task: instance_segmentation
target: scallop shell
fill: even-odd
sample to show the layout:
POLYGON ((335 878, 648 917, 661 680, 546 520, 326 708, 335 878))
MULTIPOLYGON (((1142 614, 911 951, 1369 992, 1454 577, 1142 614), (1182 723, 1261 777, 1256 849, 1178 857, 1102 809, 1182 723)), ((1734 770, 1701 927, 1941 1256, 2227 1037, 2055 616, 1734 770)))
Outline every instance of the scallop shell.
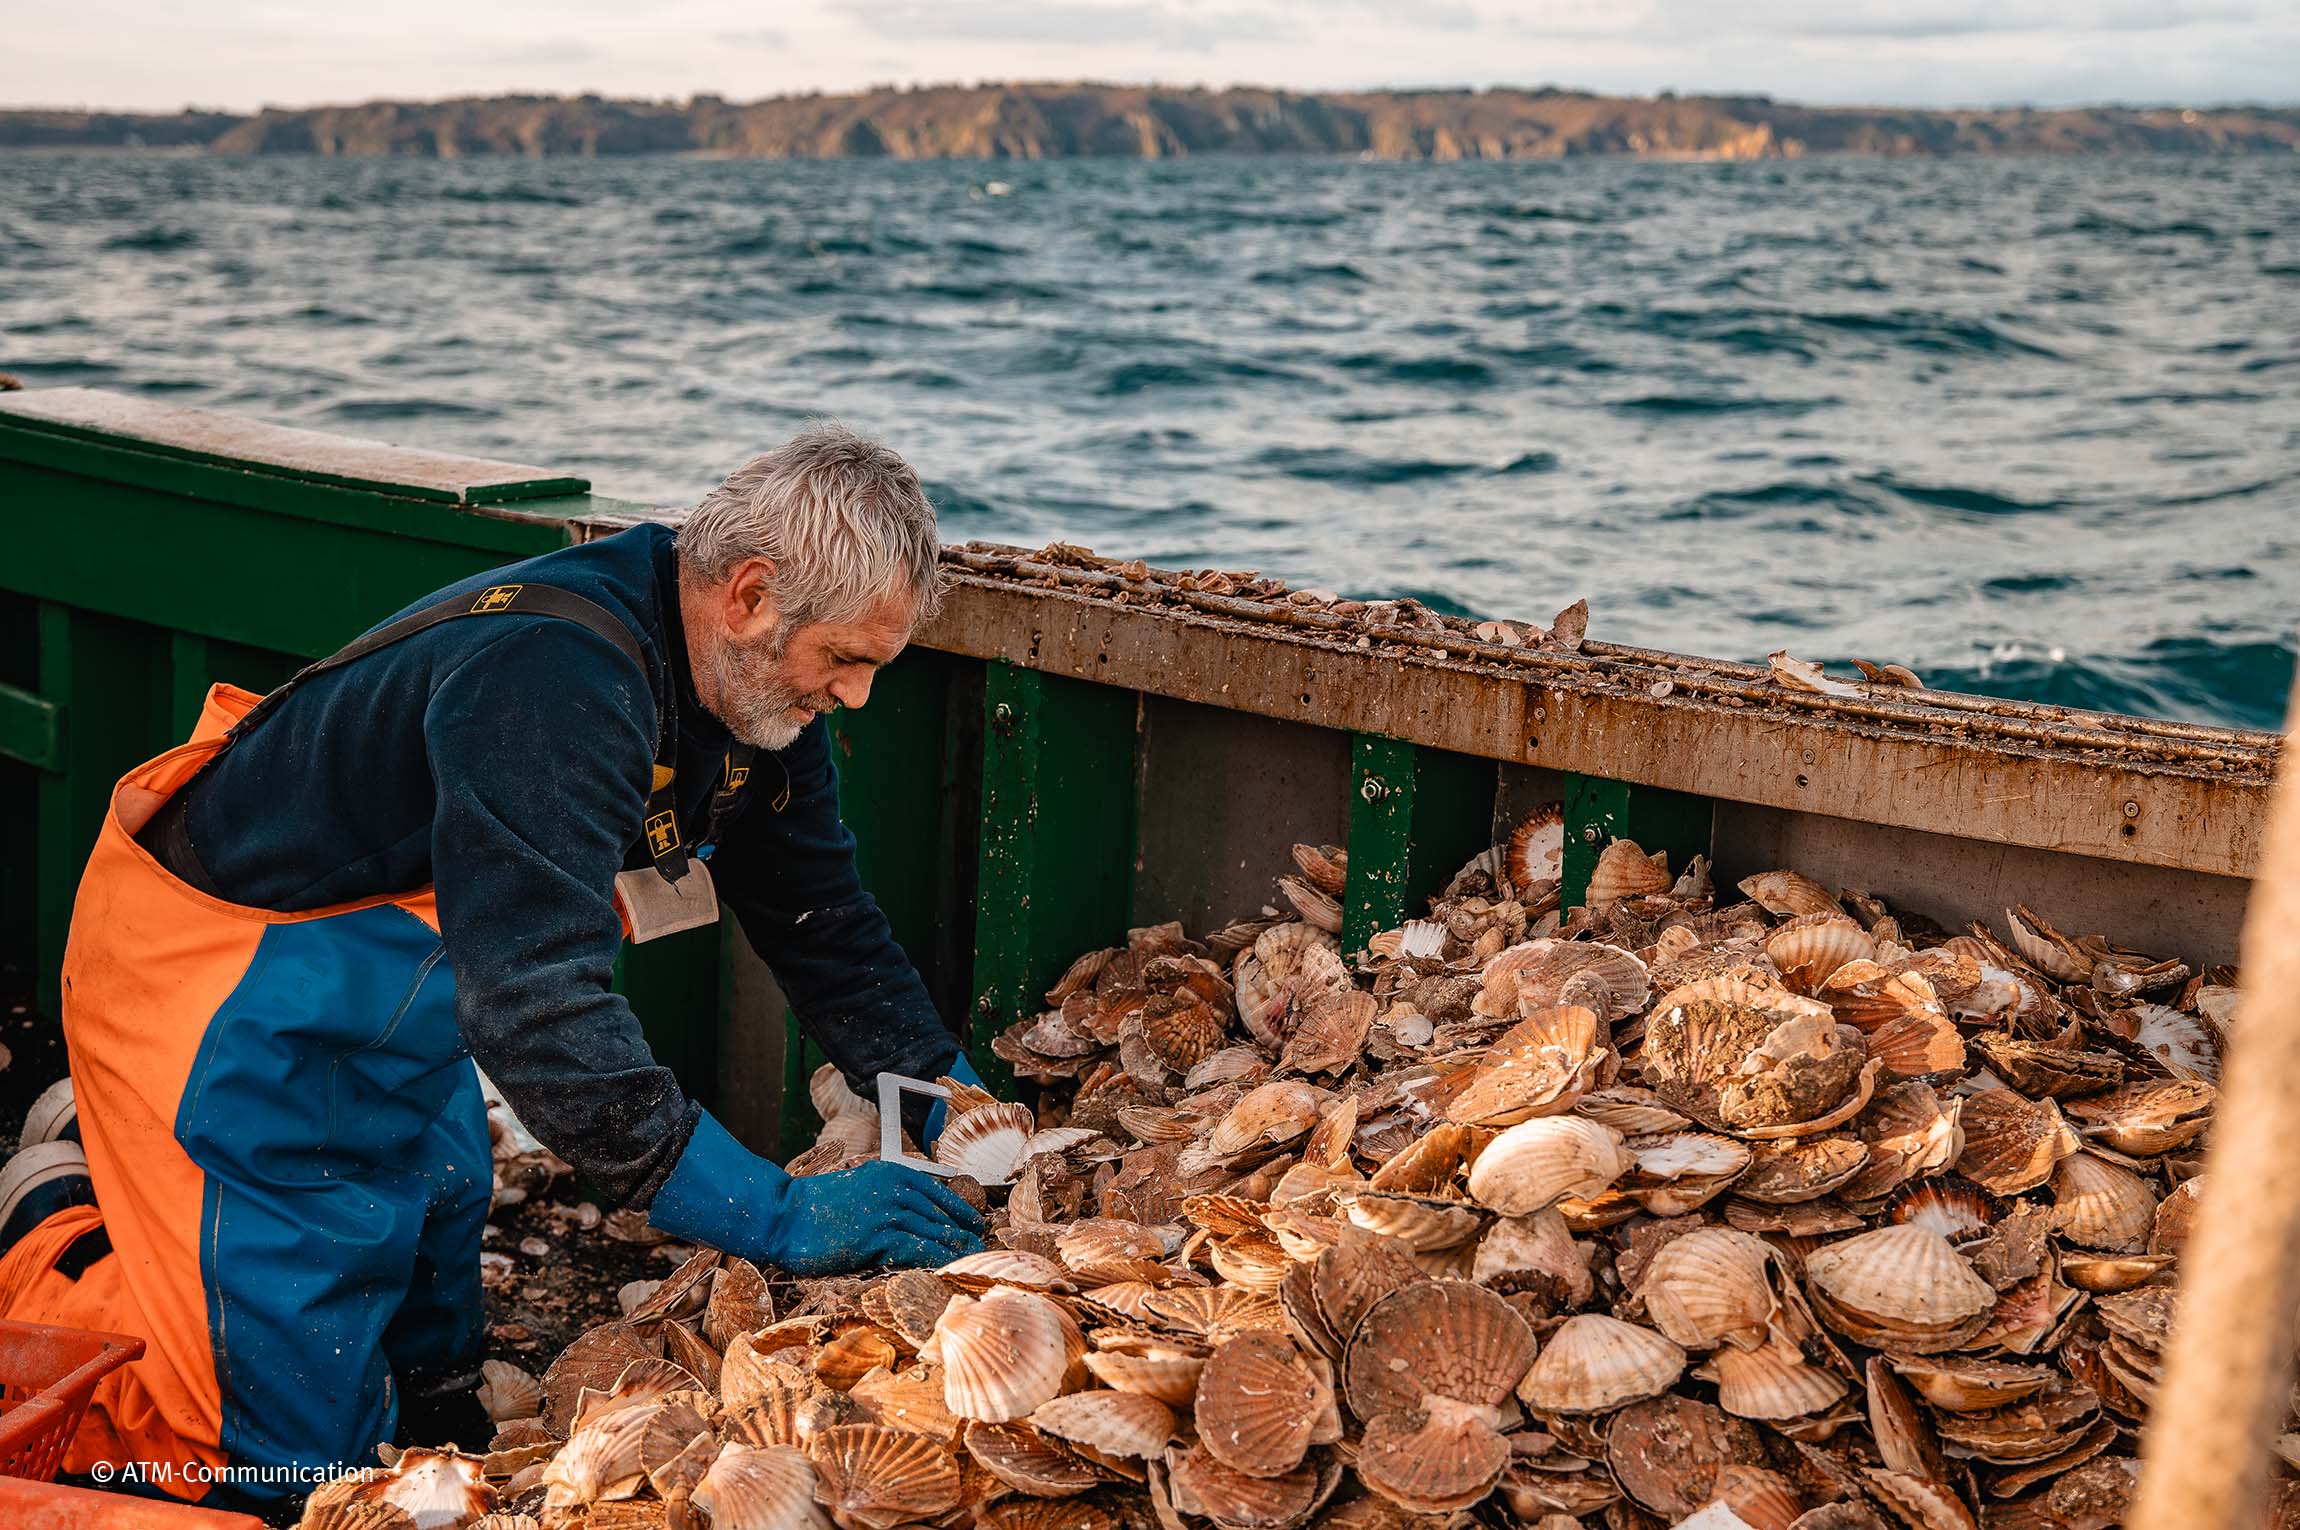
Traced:
POLYGON ((1771 913, 1786 919, 1802 916, 1843 912, 1842 905, 1819 884, 1793 870, 1775 870, 1746 878, 1737 884, 1739 891, 1771 913))
POLYGON ((1192 1407, 1205 1357, 1167 1346, 1149 1346, 1140 1350, 1106 1349, 1087 1354, 1084 1363, 1096 1378, 1112 1389, 1152 1398, 1172 1408, 1192 1407))
POLYGON ((1803 1516, 1804 1506, 1786 1478, 1765 1468, 1730 1464, 1719 1470, 1710 1488, 1711 1502, 1726 1507, 1750 1530, 1788 1530, 1803 1516))
POLYGON ((556 1431, 565 1433, 571 1426, 579 1397, 585 1389, 604 1391, 610 1389, 634 1361, 660 1358, 655 1342, 623 1323, 609 1323, 585 1332, 572 1341, 547 1370, 543 1379, 545 1421, 556 1431))
POLYGON ((1846 1396, 1847 1384, 1833 1372, 1807 1363, 1798 1347, 1771 1333, 1763 1344, 1748 1350, 1729 1345, 1717 1349, 1693 1374, 1717 1385, 1719 1407, 1733 1416, 1770 1421, 1792 1419, 1824 1411, 1846 1396))
POLYGON ((813 1464, 802 1451, 784 1446, 754 1447, 736 1442, 722 1446, 692 1493, 692 1501, 709 1515, 712 1530, 828 1530, 830 1522, 817 1507, 814 1495, 816 1476, 813 1464))
POLYGON ((1764 1459, 1762 1439, 1754 1425, 1727 1415, 1713 1405, 1677 1394, 1668 1394, 1628 1406, 1612 1417, 1604 1436, 1604 1456, 1624 1491, 1638 1504, 1673 1522, 1690 1515, 1705 1502, 1720 1467, 1732 1464, 1754 1465, 1764 1459))
POLYGON ((1685 1369, 1686 1351, 1653 1330, 1600 1314, 1578 1314, 1568 1318, 1552 1333, 1516 1393, 1530 1407, 1545 1413, 1602 1413, 1669 1389, 1685 1369))
POLYGON ((2003 1214, 2003 1205, 1982 1187, 1957 1175, 1940 1175, 1918 1181, 1896 1190, 1887 1203, 1886 1219, 1894 1223, 1910 1223, 1926 1226, 1953 1244, 1966 1242, 1986 1232, 2003 1214))
POLYGON ((1756 1147, 1748 1170, 1731 1186, 1736 1195, 1767 1204, 1793 1204, 1817 1199, 1847 1183, 1870 1163, 1870 1150, 1861 1143, 1844 1136, 1814 1136, 1761 1143, 1756 1147))
POLYGON ((1893 1019, 1867 1033, 1867 1056, 1882 1064, 1884 1077, 1898 1081, 1960 1071, 1967 1065, 1964 1038, 1945 1013, 1937 1010, 1914 1010, 1893 1019))
POLYGON ((1162 1452, 1175 1433, 1175 1416, 1170 1408, 1153 1398, 1120 1390, 1097 1390, 1070 1394, 1052 1399, 1034 1412, 1030 1422, 1042 1432, 1090 1448, 1108 1457, 1151 1458, 1162 1452))
POLYGON ((2152 1228, 2157 1199, 2144 1178, 2091 1152, 2079 1152, 2060 1162, 2053 1171, 2054 1227, 2067 1241, 2079 1248, 2101 1252, 2132 1253, 2144 1248, 2152 1228))
POLYGON ((1772 1251, 1760 1238, 1728 1228, 1703 1226, 1667 1242, 1649 1261, 1637 1289, 1656 1327, 1671 1340, 1688 1349, 1708 1349, 1722 1344, 1751 1349, 1763 1342, 1780 1307, 1771 1280, 1772 1251))
POLYGON ((1291 1027, 1293 1014, 1302 1007, 1353 986, 1329 934, 1307 923, 1289 922, 1264 931, 1249 950, 1241 952, 1233 965, 1237 1014, 1257 1042, 1273 1051, 1282 1046, 1291 1027))
POLYGON ((2079 983, 2090 981, 2092 963, 2076 943, 2060 933, 2023 904, 2004 912, 2013 947, 2025 961, 2047 976, 2062 982, 2079 983))
POLYGON ((2132 1013, 2137 1026, 2131 1040, 2177 1078, 2199 1079, 2217 1086, 2221 1080, 2221 1042, 2217 1033, 2208 1021, 2162 1005, 2141 1003, 2132 1013))
POLYGON ((1446 1114, 1455 1122, 1506 1125, 1535 1116, 1561 1113, 1571 1107, 1593 1082, 1605 1055, 1599 1045, 1599 1018, 1593 1011, 1578 1004, 1539 1010, 1504 1033, 1486 1053, 1472 1082, 1449 1102, 1446 1114))
POLYGON ((1503 862, 1512 891, 1524 896, 1541 884, 1561 881, 1564 840, 1563 804, 1550 802, 1534 810, 1511 831, 1506 842, 1503 862))
POLYGON ((2077 1251, 2063 1253, 2059 1262, 2059 1276, 2072 1288, 2098 1294, 2110 1294, 2128 1290, 2146 1284, 2175 1265, 2176 1257, 2168 1254, 2093 1254, 2077 1251))
POLYGON ((1418 1253, 1435 1253, 1459 1247, 1475 1236, 1486 1222, 1486 1213, 1478 1206, 1456 1200, 1368 1189, 1351 1192, 1348 1198, 1348 1217, 1355 1225, 1399 1240, 1418 1253))
POLYGON ((1402 960, 1433 962, 1441 960, 1446 946, 1447 930, 1443 924, 1428 920, 1412 920, 1391 930, 1379 932, 1368 941, 1368 950, 1373 956, 1393 961, 1402 960))
POLYGON ((1805 1256, 1806 1276, 1816 1293, 1839 1310, 1868 1321, 1925 1338, 1985 1315, 1996 1305, 1996 1294, 1937 1231, 1911 1222, 1875 1229, 1824 1246, 1805 1256))
POLYGON ((1250 1332, 1227 1339, 1206 1362, 1196 1391, 1195 1418, 1202 1445, 1222 1464, 1252 1477, 1279 1477, 1297 1468, 1311 1444, 1340 1438, 1340 1427, 1331 1377, 1323 1360, 1305 1354, 1282 1333, 1250 1332))
POLYGON ((1308 1074, 1340 1072, 1356 1062, 1362 1051, 1379 1004, 1371 993, 1354 988, 1322 997, 1301 1010, 1278 1063, 1281 1069, 1308 1074))
POLYGON ((547 1489, 545 1508, 555 1511, 631 1496, 646 1484, 645 1442, 654 1420, 654 1409, 635 1405, 608 1413, 578 1427, 544 1469, 542 1480, 547 1489))
POLYGON ((972 1422, 965 1426, 963 1439, 968 1456, 994 1479, 1023 1493, 1050 1498, 1084 1493, 1108 1480, 1107 1475, 1068 1446, 1025 1423, 991 1424, 972 1422))
POLYGON ((1319 891, 1338 898, 1344 892, 1347 872, 1347 852, 1341 846, 1297 844, 1292 847, 1292 858, 1302 877, 1319 891))
POLYGON ((1223 1017, 1203 998, 1185 989, 1170 993, 1152 994, 1137 1014, 1144 1043, 1162 1065, 1176 1073, 1187 1073, 1221 1046, 1225 1030, 1223 1017))
POLYGON ((1764 947, 1785 981, 1794 991, 1811 996, 1831 974, 1851 962, 1874 959, 1877 942, 1856 921, 1840 913, 1823 912, 1793 917, 1771 934, 1764 947))
POLYGON ((1257 1087, 1239 1099, 1215 1126, 1207 1142, 1213 1153, 1226 1157, 1298 1139, 1314 1126, 1329 1096, 1322 1090, 1300 1079, 1278 1079, 1257 1087))
POLYGON ((1077 1501, 1011 1498, 979 1510, 974 1522, 975 1530, 1117 1530, 1118 1522, 1108 1511, 1096 1505, 1077 1501))
POLYGON ((1066 1292, 1075 1289, 1061 1265, 1041 1255, 1016 1250, 994 1249, 966 1256, 940 1267, 935 1273, 938 1278, 966 1290, 980 1292, 997 1285, 1066 1292))
POLYGON ((713 1273, 702 1325, 703 1337, 722 1353, 741 1335, 758 1330, 774 1320, 773 1306, 763 1274, 750 1261, 729 1255, 713 1273))
POLYGON ((807 1452, 817 1473, 816 1496, 838 1524, 851 1530, 882 1530, 918 1519, 932 1519, 956 1507, 960 1499, 960 1476, 954 1461, 932 1439, 871 1424, 833 1426, 820 1431, 810 1440, 807 1452))
POLYGON ((2187 1146, 2205 1130, 2218 1097, 2217 1088, 2201 1079, 2148 1079, 2068 1102, 2063 1108, 2082 1134, 2124 1154, 2153 1157, 2187 1146))
POLYGON ((1910 1357, 1893 1360, 1893 1368, 1932 1407, 1954 1412, 1975 1412, 2005 1406, 2042 1390, 2058 1374, 2049 1367, 1955 1356, 1951 1357, 1910 1357))
POLYGON ((1537 1343, 1524 1321, 1503 1299, 1484 1288, 1461 1281, 1431 1280, 1405 1286, 1375 1304, 1359 1325, 1347 1351, 1344 1370, 1350 1407, 1362 1420, 1426 1408, 1431 1397, 1447 1398, 1477 1409, 1494 1410, 1510 1396, 1534 1361, 1537 1343))
POLYGON ((1479 1411, 1435 1397, 1424 1412, 1383 1414, 1368 1422, 1354 1462, 1359 1478, 1370 1489, 1402 1507, 1419 1514, 1449 1513, 1473 1505, 1493 1490, 1510 1458, 1510 1446, 1479 1411))
POLYGON ((1626 1144, 1635 1160, 1633 1169, 1619 1183, 1619 1188, 1656 1216, 1682 1215, 1697 1209, 1736 1182, 1752 1163, 1752 1149, 1744 1143, 1704 1133, 1684 1132, 1634 1140, 1626 1144))
POLYGON ((1585 903, 1593 913, 1603 913, 1621 899, 1668 892, 1674 881, 1668 870, 1666 851, 1655 851, 1649 856, 1633 840, 1615 839, 1604 848, 1590 876, 1585 903))
POLYGON ((1618 1085, 1584 1095, 1573 1107, 1574 1113, 1607 1125, 1629 1137, 1653 1135, 1682 1130, 1694 1124, 1691 1118, 1668 1108, 1655 1092, 1633 1086, 1618 1085))
POLYGON ((1167 1475, 1175 1508, 1214 1520, 1218 1526, 1236 1526, 1243 1530, 1284 1530, 1305 1522, 1321 1498, 1321 1475, 1315 1467, 1307 1464, 1278 1478, 1255 1478, 1222 1465, 1201 1443, 1186 1452, 1168 1452, 1167 1475))
POLYGON ((1965 1145, 1955 1164, 1957 1171, 1999 1195, 2015 1195, 2040 1187, 2051 1177, 2055 1165, 2077 1151, 2080 1143, 2051 1099, 2031 1100, 2011 1089, 1984 1089, 1965 1098, 1960 1119, 1965 1145))
POLYGON ((863 1376, 876 1369, 893 1366, 899 1353, 889 1335, 867 1326, 859 1326, 839 1334, 815 1350, 810 1359, 810 1368, 824 1384, 838 1391, 849 1391, 863 1376))
POLYGON ((1665 1101, 1710 1125, 1749 1129, 1796 1125, 1821 1120, 1853 1092, 1865 1058, 1856 1034, 1841 1030, 1828 1006, 1738 975, 1705 979, 1674 990, 1653 1005, 1639 1055, 1648 1078, 1665 1101))
POLYGON ((1488 1145, 1471 1166, 1467 1185, 1473 1198, 1503 1216, 1521 1216, 1547 1207, 1568 1196, 1588 1198, 1606 1190, 1635 1163, 1620 1134, 1600 1123, 1573 1116, 1539 1117, 1510 1127, 1488 1145))
POLYGON ((943 1367, 946 1407, 960 1417, 994 1423, 1023 1418, 1060 1392, 1070 1361, 1068 1331, 1061 1313, 1045 1296, 1000 1285, 978 1299, 954 1296, 937 1323, 933 1340, 920 1357, 943 1367))
POLYGON ((540 1416, 543 1400, 542 1382, 525 1370, 496 1359, 487 1359, 481 1363, 482 1383, 475 1393, 475 1399, 494 1423, 540 1416))
POLYGON ((1342 910, 1338 899, 1301 878, 1283 877, 1278 879, 1279 891, 1287 902, 1304 921, 1327 933, 1338 933, 1343 926, 1342 910))
POLYGON ((415 1530, 415 1520, 405 1510, 381 1501, 326 1498, 317 1493, 307 1502, 296 1530, 415 1530))
POLYGON ((1643 1008, 1651 992, 1647 964, 1627 949, 1601 942, 1540 938, 1501 949, 1480 968, 1478 993, 1472 1002, 1472 1013, 1494 1017, 1529 1016, 1541 1010, 1571 1004, 1592 1008, 1603 1022, 1623 1019, 1643 1008))

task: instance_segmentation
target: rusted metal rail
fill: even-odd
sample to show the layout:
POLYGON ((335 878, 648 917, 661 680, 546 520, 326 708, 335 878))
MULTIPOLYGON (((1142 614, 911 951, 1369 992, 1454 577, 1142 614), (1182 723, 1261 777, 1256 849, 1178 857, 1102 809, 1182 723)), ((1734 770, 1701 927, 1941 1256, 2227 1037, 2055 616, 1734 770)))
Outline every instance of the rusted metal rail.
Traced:
POLYGON ((1313 600, 1216 594, 1181 586, 1174 575, 977 544, 947 552, 953 598, 919 640, 929 646, 1169 696, 1501 760, 1954 836, 2242 877, 2253 873, 2279 745, 2274 735, 1881 685, 1844 698, 1782 687, 1761 668, 1597 643, 1554 647, 1484 641, 1464 622, 1423 612, 1411 623, 1338 613, 1313 600))

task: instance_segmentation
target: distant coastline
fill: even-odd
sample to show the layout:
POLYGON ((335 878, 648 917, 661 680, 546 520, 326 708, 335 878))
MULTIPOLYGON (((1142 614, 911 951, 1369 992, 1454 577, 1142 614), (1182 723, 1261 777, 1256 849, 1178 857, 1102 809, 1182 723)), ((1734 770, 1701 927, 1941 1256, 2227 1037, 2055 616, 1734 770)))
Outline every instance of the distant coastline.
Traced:
POLYGON ((576 97, 519 96, 174 114, 35 109, 0 110, 0 149, 73 148, 347 156, 582 156, 667 153, 786 159, 853 158, 1011 160, 1071 157, 1173 158, 1197 155, 1330 154, 1401 160, 1509 159, 1607 155, 1679 159, 1760 159, 1822 154, 2292 153, 2300 150, 2300 107, 1937 110, 1887 107, 1809 107, 1758 96, 1611 97, 1558 89, 1320 93, 1101 84, 1019 83, 783 96, 742 104, 707 94, 682 102, 576 97))

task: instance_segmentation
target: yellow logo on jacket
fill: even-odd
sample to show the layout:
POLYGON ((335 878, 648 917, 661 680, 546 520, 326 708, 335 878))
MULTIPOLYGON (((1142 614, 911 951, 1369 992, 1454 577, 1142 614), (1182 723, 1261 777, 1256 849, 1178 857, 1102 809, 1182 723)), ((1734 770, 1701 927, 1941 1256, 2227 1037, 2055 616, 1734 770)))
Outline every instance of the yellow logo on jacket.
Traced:
POLYGON ((675 813, 667 810, 646 820, 645 828, 652 855, 659 857, 669 854, 679 847, 680 839, 675 813))
POLYGON ((513 605, 523 588, 522 584, 509 584, 489 587, 481 592, 470 607, 471 613, 483 613, 505 610, 513 605))

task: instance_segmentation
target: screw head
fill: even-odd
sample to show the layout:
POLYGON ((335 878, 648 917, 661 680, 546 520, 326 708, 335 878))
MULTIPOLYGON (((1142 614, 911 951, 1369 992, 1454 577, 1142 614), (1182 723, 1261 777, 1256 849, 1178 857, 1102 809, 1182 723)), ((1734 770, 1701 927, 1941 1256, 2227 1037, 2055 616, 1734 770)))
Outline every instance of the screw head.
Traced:
POLYGON ((1585 843, 1593 844, 1597 843, 1600 837, 1600 831, 1596 825, 1585 826, 1580 835, 1585 843))
POLYGON ((1385 780, 1377 775, 1368 774, 1360 785, 1360 796, 1369 804, 1377 803, 1385 799, 1391 791, 1385 780))
POLYGON ((2126 800, 2123 805, 2123 814, 2126 819, 2136 819, 2140 813, 2140 806, 2136 800, 2126 800))

